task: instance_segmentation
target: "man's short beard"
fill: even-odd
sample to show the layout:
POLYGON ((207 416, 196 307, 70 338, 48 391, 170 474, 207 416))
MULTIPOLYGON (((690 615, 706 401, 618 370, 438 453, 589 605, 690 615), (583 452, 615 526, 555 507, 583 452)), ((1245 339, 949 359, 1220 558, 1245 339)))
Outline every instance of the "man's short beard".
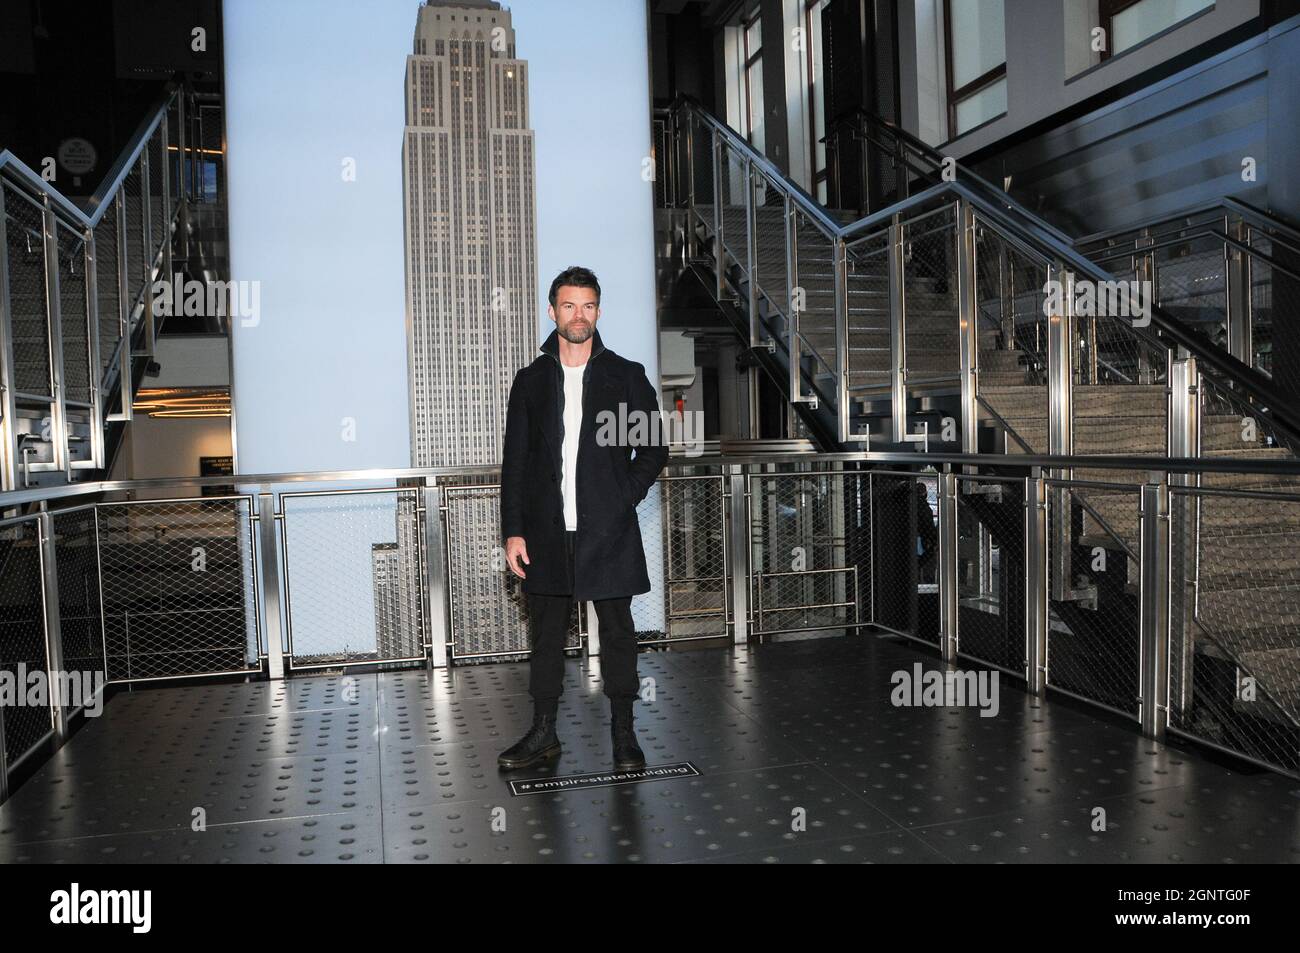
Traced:
POLYGON ((559 329, 559 335, 572 344, 581 344, 590 339, 594 333, 594 324, 586 321, 574 321, 559 329))

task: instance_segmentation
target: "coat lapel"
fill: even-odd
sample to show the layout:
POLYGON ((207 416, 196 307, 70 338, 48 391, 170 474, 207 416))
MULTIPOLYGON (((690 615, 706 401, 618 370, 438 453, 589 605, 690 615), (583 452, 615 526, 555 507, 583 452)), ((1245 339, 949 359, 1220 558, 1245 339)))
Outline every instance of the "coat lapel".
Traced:
MULTIPOLYGON (((552 330, 540 347, 541 351, 551 358, 550 374, 545 375, 547 383, 542 387, 541 396, 546 410, 542 415, 541 431, 550 451, 558 472, 562 459, 562 444, 561 427, 563 372, 559 357, 558 330, 552 330)), ((583 432, 595 433, 589 412, 591 390, 597 379, 592 363, 587 386, 584 388, 583 432)), ((605 349, 598 331, 593 329, 592 360, 605 349)), ((580 435, 580 445, 585 439, 584 435, 580 435)))

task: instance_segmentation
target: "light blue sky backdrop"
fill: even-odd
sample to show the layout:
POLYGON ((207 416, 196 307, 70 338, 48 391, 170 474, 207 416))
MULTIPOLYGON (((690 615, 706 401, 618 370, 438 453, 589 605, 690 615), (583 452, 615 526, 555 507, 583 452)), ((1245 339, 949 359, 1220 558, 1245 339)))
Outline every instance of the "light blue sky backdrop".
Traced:
MULTIPOLYGON (((239 473, 409 466, 409 449, 400 162, 405 58, 410 51, 418 4, 407 0, 226 0, 225 23, 231 260, 234 279, 261 281, 261 316, 259 326, 234 329, 234 398, 239 473), (356 181, 342 181, 343 158, 356 162, 356 181), (356 420, 356 440, 342 440, 343 418, 356 420)), ((582 263, 596 270, 604 290, 601 332, 608 345, 657 374, 651 186, 640 174, 650 147, 645 7, 641 0, 521 0, 511 5, 519 55, 529 61, 531 121, 536 137, 539 280, 539 340, 551 327, 545 316, 545 292, 553 275, 569 264, 582 263)))

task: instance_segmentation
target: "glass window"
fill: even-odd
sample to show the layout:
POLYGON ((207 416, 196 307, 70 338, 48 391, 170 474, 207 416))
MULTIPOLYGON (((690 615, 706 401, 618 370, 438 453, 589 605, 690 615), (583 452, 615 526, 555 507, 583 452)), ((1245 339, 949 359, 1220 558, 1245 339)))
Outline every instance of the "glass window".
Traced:
POLYGON ((761 22, 756 11, 754 21, 742 24, 744 40, 743 49, 744 56, 745 130, 748 141, 760 152, 764 151, 764 124, 763 77, 761 39, 761 22))
POLYGON ((1114 55, 1132 47, 1202 10, 1213 6, 1215 0, 1119 0, 1102 0, 1102 25, 1106 28, 1109 41, 1107 55, 1114 55))
POLYGON ((974 128, 1006 112, 1007 104, 1006 78, 1004 77, 955 103, 956 123, 959 132, 974 128))
POLYGON ((953 71, 952 86, 957 89, 967 86, 994 69, 1005 64, 1004 0, 950 0, 952 48, 951 57, 953 71))
POLYGON ((1005 20, 1003 0, 947 0, 944 4, 944 34, 946 55, 949 137, 953 138, 1006 112, 1006 88, 1005 20))

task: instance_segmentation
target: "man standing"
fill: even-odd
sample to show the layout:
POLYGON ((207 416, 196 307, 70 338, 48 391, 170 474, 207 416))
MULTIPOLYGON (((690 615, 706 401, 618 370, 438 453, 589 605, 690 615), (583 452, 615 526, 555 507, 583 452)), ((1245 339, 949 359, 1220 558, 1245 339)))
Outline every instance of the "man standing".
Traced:
POLYGON ((668 458, 656 396, 642 366, 605 349, 595 326, 600 314, 600 287, 593 272, 577 266, 564 270, 550 285, 548 314, 557 327, 541 346, 542 356, 516 374, 509 397, 501 476, 501 517, 507 564, 523 581, 531 625, 530 693, 534 703, 534 722, 525 736, 498 757, 502 769, 524 768, 560 755, 556 729, 558 702, 563 689, 564 645, 573 603, 593 601, 601 637, 603 688, 611 707, 614 763, 617 770, 636 770, 646 764, 633 730, 633 705, 639 689, 636 635, 630 609, 631 597, 651 589, 636 512, 668 458))

